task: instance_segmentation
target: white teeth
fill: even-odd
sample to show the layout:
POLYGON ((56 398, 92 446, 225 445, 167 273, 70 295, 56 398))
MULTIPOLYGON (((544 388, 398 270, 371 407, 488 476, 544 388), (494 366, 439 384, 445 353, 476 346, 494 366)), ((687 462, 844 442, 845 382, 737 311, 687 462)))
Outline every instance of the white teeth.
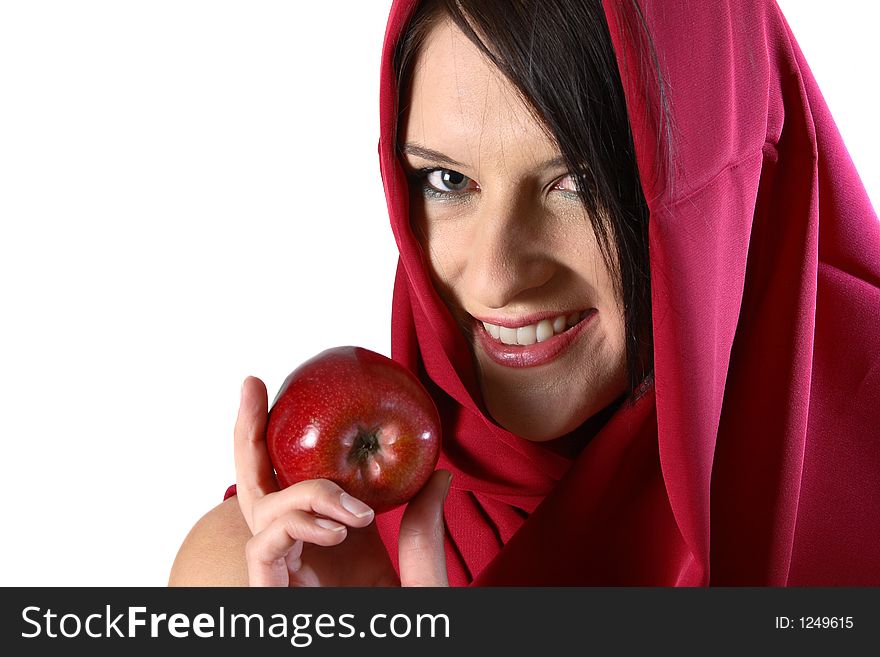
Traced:
POLYGON ((538 323, 536 331, 536 338, 537 342, 543 342, 550 338, 554 335, 554 331, 553 326, 550 321, 545 319, 538 323))
POLYGON ((537 326, 534 324, 528 326, 517 328, 517 344, 522 345, 531 345, 536 343, 536 332, 537 326))
POLYGON ((500 340, 505 344, 513 345, 517 343, 517 329, 500 326, 500 340))
POLYGON ((542 320, 538 323, 516 328, 511 328, 492 324, 487 322, 483 322, 484 329, 495 339, 509 345, 521 345, 526 346, 545 341, 556 335, 564 332, 588 316, 590 311, 583 311, 555 317, 552 321, 548 319, 542 320))

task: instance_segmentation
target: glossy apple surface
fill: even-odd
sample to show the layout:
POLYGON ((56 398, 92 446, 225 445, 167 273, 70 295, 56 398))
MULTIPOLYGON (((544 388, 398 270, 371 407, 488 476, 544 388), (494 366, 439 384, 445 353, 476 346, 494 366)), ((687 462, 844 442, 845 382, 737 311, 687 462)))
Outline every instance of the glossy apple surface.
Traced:
POLYGON ((267 447, 280 484, 285 487, 306 479, 325 478, 334 481, 350 494, 364 501, 378 513, 389 510, 408 501, 420 490, 435 469, 439 455, 441 437, 439 416, 433 400, 415 376, 400 364, 382 355, 360 347, 347 346, 328 349, 300 365, 286 379, 273 402, 267 426, 267 447))

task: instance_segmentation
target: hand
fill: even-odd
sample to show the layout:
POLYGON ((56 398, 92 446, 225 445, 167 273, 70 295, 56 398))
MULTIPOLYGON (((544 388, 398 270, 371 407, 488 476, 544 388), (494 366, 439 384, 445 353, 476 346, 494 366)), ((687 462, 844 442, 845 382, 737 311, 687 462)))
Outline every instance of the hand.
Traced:
POLYGON ((436 471, 422 489, 408 504, 402 519, 399 536, 399 580, 376 526, 372 509, 343 491, 337 484, 325 479, 307 480, 280 490, 267 450, 265 436, 268 417, 268 401, 265 383, 254 377, 247 377, 242 387, 242 397, 235 429, 235 457, 237 497, 241 511, 253 535, 245 547, 250 586, 448 586, 444 545, 443 505, 451 476, 447 471, 436 471))

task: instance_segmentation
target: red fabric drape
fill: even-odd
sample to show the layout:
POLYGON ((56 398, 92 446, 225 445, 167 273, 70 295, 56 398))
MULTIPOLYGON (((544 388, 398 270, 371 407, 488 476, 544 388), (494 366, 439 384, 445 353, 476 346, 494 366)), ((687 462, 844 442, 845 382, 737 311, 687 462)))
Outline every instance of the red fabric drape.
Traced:
MULTIPOLYGON (((521 439, 496 425, 483 410, 467 344, 432 287, 425 259, 409 227, 407 182, 395 154, 393 139, 398 100, 391 55, 417 0, 395 0, 389 17, 381 73, 380 163, 393 232, 400 251, 392 313, 392 357, 415 371, 435 397, 443 420, 444 443, 440 466, 455 472, 446 507, 448 570, 452 585, 879 585, 880 577, 880 224, 796 41, 775 3, 769 0, 639 1, 663 71, 673 126, 674 170, 662 170, 657 150, 656 89, 641 75, 627 2, 603 1, 621 72, 645 195, 649 202, 655 365, 655 385, 633 405, 620 406, 595 433, 591 426, 582 430, 584 446, 573 459, 558 449, 521 439)), ((381 535, 395 561, 401 509, 377 517, 381 535)))

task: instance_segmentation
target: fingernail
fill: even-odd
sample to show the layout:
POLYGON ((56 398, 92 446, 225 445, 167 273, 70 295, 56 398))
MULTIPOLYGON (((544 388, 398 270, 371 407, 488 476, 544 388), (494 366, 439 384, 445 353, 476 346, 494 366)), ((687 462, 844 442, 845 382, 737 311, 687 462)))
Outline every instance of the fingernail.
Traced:
POLYGON ((451 486, 451 483, 453 476, 452 472, 449 472, 448 478, 447 480, 446 489, 444 495, 444 501, 446 497, 447 496, 451 486))
POLYGON ((315 518, 315 524, 319 526, 330 530, 337 531, 341 531, 345 529, 345 525, 326 518, 315 518))
POLYGON ((359 518, 367 517, 373 513, 373 510, 363 502, 344 492, 341 495, 341 503, 343 507, 352 514, 359 518))

